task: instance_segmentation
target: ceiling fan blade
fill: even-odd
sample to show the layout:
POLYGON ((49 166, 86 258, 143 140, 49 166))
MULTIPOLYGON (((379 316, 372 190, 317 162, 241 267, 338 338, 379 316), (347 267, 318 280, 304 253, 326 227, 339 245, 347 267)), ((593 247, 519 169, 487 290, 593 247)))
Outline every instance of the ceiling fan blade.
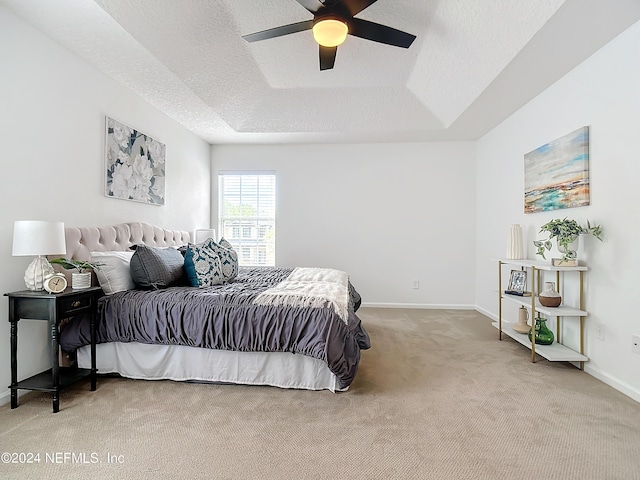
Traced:
POLYGON ((383 25, 358 18, 354 18, 349 21, 349 34, 365 39, 398 47, 407 48, 412 44, 417 36, 383 25))
POLYGON ((327 47, 319 46, 319 50, 320 70, 332 69, 334 66, 337 51, 337 47, 327 47))
POLYGON ((297 2, 305 8, 312 13, 316 13, 319 10, 325 6, 318 0, 297 0, 297 2))
POLYGON ((311 29, 313 26, 313 20, 305 21, 282 26, 242 36, 247 42, 253 42, 273 38, 311 29))
POLYGON ((378 0, 342 0, 342 4, 347 8, 352 16, 354 16, 368 7, 378 0))

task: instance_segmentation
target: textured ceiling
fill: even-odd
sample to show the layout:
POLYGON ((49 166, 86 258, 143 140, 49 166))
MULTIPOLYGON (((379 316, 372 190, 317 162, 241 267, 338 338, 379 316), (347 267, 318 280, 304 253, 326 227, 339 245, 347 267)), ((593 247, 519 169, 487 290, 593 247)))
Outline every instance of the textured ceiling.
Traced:
POLYGON ((477 139, 631 24, 640 19, 640 1, 631 0, 379 0, 356 16, 412 33, 418 37, 408 50, 349 36, 338 51, 334 70, 319 71, 317 47, 309 30, 249 44, 240 36, 278 26, 311 19, 312 15, 294 0, 0 0, 18 15, 211 143, 381 142, 477 139))

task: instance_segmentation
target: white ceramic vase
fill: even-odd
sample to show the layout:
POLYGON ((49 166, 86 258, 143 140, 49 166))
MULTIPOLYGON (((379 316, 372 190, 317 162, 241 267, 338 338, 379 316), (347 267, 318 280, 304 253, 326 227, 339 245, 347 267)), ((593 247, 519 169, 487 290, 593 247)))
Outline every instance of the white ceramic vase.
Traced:
POLYGON ((520 333, 528 333, 531 327, 527 324, 529 316, 528 311, 525 306, 520 306, 518 313, 518 322, 511 327, 517 332, 520 333))
POLYGON ((519 224, 512 224, 510 227, 508 236, 507 241, 507 246, 506 259, 520 259, 524 258, 523 245, 523 240, 522 229, 519 224))
POLYGON ((555 286, 555 282, 545 282, 545 286, 543 290, 538 297, 541 304, 546 307, 557 307, 561 304, 562 298, 560 294, 556 291, 555 286))

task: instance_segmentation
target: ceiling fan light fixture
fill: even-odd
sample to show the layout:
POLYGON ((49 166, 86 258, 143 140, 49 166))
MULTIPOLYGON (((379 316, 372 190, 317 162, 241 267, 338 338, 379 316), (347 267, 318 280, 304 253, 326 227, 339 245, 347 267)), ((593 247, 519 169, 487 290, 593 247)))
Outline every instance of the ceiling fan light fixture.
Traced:
POLYGON ((316 22, 313 26, 312 30, 315 41, 320 45, 326 47, 334 47, 338 46, 344 42, 348 33, 348 26, 343 20, 335 18, 323 18, 316 22))

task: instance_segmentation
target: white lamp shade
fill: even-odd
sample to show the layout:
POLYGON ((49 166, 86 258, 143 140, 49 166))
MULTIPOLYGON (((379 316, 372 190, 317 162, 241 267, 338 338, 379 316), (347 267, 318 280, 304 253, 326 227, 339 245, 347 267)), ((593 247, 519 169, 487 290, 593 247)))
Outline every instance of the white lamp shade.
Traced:
POLYGON ((199 229, 195 230, 194 235, 195 243, 200 243, 209 238, 212 238, 215 242, 216 238, 215 236, 216 234, 215 229, 199 229))
POLYGON ((32 221, 15 221, 14 226, 12 256, 59 255, 66 255, 66 250, 64 222, 32 221))

